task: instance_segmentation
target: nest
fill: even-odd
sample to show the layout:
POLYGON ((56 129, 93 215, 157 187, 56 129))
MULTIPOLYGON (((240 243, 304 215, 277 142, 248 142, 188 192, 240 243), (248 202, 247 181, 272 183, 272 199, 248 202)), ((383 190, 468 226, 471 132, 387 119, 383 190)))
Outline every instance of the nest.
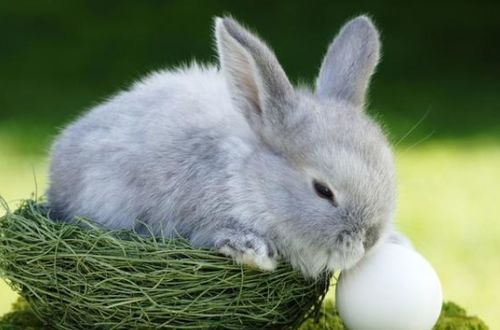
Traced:
POLYGON ((305 280, 299 273, 282 263, 275 272, 263 272, 235 264, 228 258, 212 251, 192 248, 187 241, 180 238, 168 239, 142 236, 130 231, 107 231, 85 219, 77 219, 75 223, 65 223, 52 220, 46 207, 33 201, 25 201, 17 211, 7 213, 0 221, 0 273, 19 293, 28 300, 35 315, 47 324, 59 329, 159 329, 241 329, 296 328, 309 316, 318 311, 329 285, 329 275, 315 281, 305 280))

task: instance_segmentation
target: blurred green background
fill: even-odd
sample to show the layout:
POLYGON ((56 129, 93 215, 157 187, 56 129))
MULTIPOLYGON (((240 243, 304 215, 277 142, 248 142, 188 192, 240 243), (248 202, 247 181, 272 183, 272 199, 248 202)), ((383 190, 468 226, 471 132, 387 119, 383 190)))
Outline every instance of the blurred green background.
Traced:
MULTIPOLYGON (((499 222, 500 170, 500 2, 432 2, 322 1, 0 1, 0 192, 14 208, 18 199, 29 197, 37 189, 40 195, 46 189, 47 148, 58 130, 81 113, 150 71, 186 62, 193 58, 203 61, 216 61, 212 37, 212 16, 230 13, 253 28, 272 45, 289 76, 295 82, 313 82, 326 47, 343 22, 357 14, 370 13, 381 30, 384 57, 372 84, 369 110, 386 128, 395 146, 399 175, 399 193, 398 227, 411 237, 419 251, 433 263, 442 280, 446 297, 466 307, 470 313, 482 316, 493 329, 500 325, 497 299, 500 292, 500 226, 499 222)), ((0 315, 7 311, 15 296, 0 280, 0 315)))

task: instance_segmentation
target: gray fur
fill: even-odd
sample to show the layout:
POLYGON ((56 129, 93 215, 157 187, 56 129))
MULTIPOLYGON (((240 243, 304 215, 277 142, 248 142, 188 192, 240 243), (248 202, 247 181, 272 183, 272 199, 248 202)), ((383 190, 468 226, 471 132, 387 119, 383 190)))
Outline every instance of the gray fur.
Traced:
POLYGON ((155 234, 169 236, 180 234, 190 239, 194 246, 214 248, 239 262, 270 270, 275 268, 278 256, 284 257, 307 276, 316 277, 325 271, 350 267, 391 232, 395 200, 395 174, 392 153, 381 129, 362 110, 362 99, 375 64, 371 37, 378 34, 368 18, 357 18, 346 25, 327 54, 318 79, 317 91, 293 88, 273 53, 262 41, 230 18, 216 19, 216 36, 221 68, 204 67, 194 63, 187 67, 155 73, 86 113, 63 131, 53 145, 48 196, 52 209, 68 220, 77 215, 93 218, 109 228, 142 229, 142 222, 151 227, 155 234), (338 207, 316 195, 312 184, 313 178, 327 184, 335 194, 338 207))

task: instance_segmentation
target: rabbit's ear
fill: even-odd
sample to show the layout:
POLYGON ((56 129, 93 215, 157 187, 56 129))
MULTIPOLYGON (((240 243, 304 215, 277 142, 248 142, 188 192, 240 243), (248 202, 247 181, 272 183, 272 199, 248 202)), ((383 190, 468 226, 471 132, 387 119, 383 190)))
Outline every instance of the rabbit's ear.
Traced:
POLYGON ((352 103, 357 106, 363 105, 370 78, 374 71, 380 57, 380 48, 379 33, 369 18, 365 16, 360 16, 345 24, 330 46, 324 59, 316 83, 316 94, 322 98, 334 98, 344 100, 352 103))
POLYGON ((226 78, 231 95, 238 108, 242 109, 250 123, 255 128, 260 129, 264 126, 280 126, 286 113, 287 105, 292 99, 293 89, 285 73, 271 50, 259 38, 248 31, 231 18, 216 18, 215 25, 216 40, 221 69, 226 78))

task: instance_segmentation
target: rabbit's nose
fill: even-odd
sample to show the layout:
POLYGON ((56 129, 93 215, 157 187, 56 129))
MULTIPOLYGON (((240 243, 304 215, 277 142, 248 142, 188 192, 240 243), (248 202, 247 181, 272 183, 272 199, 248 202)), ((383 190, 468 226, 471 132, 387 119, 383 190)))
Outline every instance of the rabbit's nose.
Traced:
POLYGON ((363 237, 361 236, 359 231, 355 231, 348 229, 349 230, 344 230, 339 233, 338 234, 336 238, 336 242, 338 246, 346 250, 349 250, 353 248, 356 244, 360 244, 361 246, 361 242, 363 237))

